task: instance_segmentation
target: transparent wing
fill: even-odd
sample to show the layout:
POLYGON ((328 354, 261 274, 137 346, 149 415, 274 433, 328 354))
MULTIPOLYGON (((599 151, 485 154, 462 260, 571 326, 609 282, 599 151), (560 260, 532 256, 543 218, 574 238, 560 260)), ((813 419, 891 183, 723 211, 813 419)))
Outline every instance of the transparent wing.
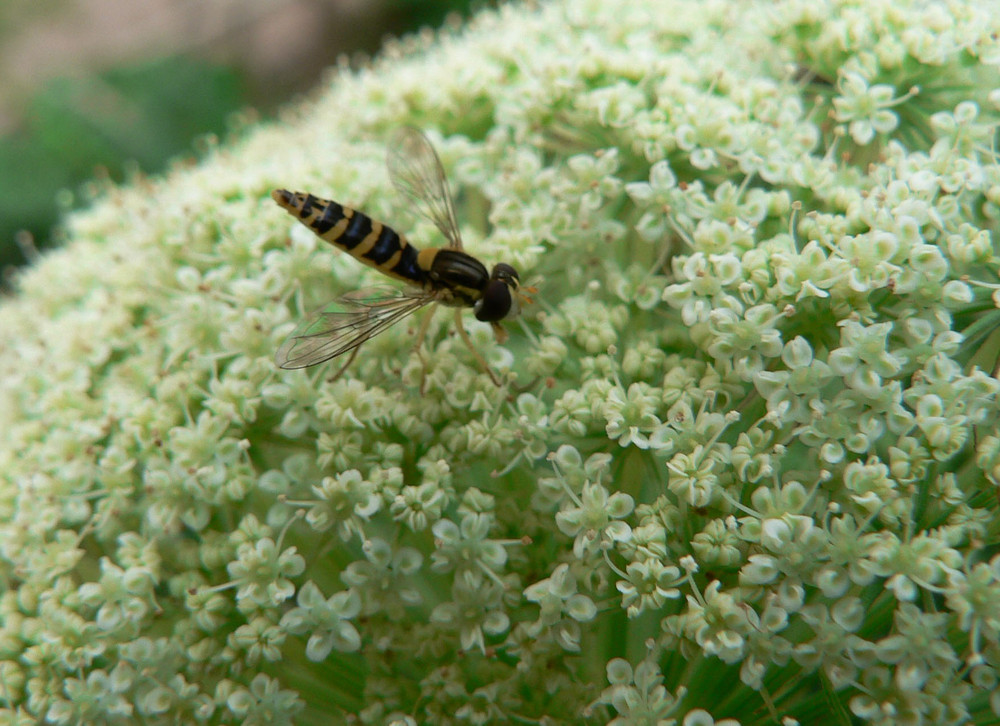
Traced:
POLYGON ((438 156, 430 142, 421 131, 413 127, 406 126, 396 130, 391 137, 387 153, 387 165, 392 182, 397 189, 412 200, 420 214, 432 222, 446 238, 450 248, 462 249, 462 242, 446 177, 438 156))
POLYGON ((408 316, 435 299, 420 290, 399 290, 375 289, 357 291, 343 297, 319 310, 304 321, 279 348, 275 356, 275 364, 282 369, 295 369, 313 366, 349 352, 408 316))

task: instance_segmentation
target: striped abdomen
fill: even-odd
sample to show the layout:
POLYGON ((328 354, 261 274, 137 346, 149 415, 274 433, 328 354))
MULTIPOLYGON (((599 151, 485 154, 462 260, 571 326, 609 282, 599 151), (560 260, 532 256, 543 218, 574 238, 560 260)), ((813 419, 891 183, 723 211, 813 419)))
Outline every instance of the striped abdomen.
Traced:
POLYGON ((356 258, 361 262, 395 278, 421 286, 427 285, 426 274, 418 264, 418 250, 409 245, 405 238, 390 228, 372 219, 363 213, 333 201, 318 198, 310 194, 279 189, 272 192, 272 198, 282 207, 323 239, 356 258))

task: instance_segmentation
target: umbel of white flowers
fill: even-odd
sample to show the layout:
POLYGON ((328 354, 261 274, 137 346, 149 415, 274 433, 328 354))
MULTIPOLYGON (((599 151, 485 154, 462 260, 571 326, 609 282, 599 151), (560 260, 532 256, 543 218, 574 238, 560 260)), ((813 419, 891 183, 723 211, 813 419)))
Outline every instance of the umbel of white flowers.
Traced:
POLYGON ((846 721, 875 724, 986 724, 1000 719, 1000 559, 996 555, 1000 469, 997 392, 1000 186, 997 145, 1000 17, 987 3, 890 0, 674 1, 566 0, 483 13, 463 28, 391 44, 371 67, 334 73, 312 101, 270 124, 252 127, 161 178, 101 189, 91 207, 67 220, 66 246, 19 276, 0 313, 0 721, 13 724, 483 724, 487 723, 746 724, 846 721), (395 283, 322 242, 270 202, 275 187, 310 190, 390 224, 421 250, 443 244, 437 230, 393 190, 381 160, 394 127, 421 127, 442 156, 467 250, 489 267, 505 261, 538 291, 503 343, 468 313, 462 323, 499 387, 441 313, 414 350, 420 314, 368 341, 343 376, 330 382, 337 365, 282 372, 272 364, 277 347, 310 311, 346 293, 395 283))

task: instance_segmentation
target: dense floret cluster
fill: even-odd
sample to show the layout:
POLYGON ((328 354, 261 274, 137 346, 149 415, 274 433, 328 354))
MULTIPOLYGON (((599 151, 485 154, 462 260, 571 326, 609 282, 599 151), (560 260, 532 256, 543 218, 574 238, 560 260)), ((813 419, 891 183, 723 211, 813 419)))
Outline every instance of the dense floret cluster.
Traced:
POLYGON ((393 44, 371 68, 334 73, 325 92, 271 126, 257 126, 161 179, 104 190, 92 208, 68 220, 67 246, 22 275, 0 309, 0 721, 12 724, 550 723, 727 725, 772 723, 989 724, 1000 718, 1000 432, 996 365, 1000 352, 999 16, 986 3, 903 0, 619 1, 565 0, 483 14, 464 29, 393 44), (501 346, 487 325, 464 319, 475 346, 504 381, 498 389, 441 313, 414 351, 415 320, 369 341, 345 376, 330 381, 331 368, 277 371, 271 356, 305 313, 339 294, 381 282, 378 274, 322 243, 268 200, 274 186, 314 191, 390 222, 421 247, 441 241, 392 189, 382 164, 385 138, 402 123, 427 129, 450 176, 468 249, 486 263, 509 262, 538 293, 501 346))

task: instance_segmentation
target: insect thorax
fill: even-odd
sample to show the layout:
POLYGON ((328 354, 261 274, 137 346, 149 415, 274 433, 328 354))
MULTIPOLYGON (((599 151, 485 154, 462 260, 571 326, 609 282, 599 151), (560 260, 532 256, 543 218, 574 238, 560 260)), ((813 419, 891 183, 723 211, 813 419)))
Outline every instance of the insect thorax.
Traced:
POLYGON ((483 290, 489 281, 489 275, 484 265, 476 259, 463 251, 445 248, 432 248, 419 251, 418 263, 427 273, 427 285, 437 293, 438 301, 443 304, 458 307, 469 307, 481 298, 483 290))

